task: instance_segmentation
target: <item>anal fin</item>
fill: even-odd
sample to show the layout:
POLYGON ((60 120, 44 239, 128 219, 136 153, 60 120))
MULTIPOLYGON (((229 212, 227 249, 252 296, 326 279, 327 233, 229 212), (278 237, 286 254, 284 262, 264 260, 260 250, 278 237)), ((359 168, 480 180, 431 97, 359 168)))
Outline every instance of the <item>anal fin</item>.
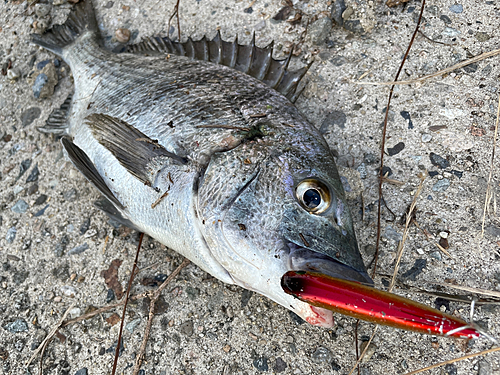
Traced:
POLYGON ((52 111, 47 120, 45 126, 37 128, 40 132, 45 133, 60 135, 65 135, 68 125, 67 121, 72 101, 73 93, 71 93, 61 105, 58 109, 52 111))
POLYGON ((70 159, 77 169, 117 208, 121 209, 125 208, 119 200, 114 195, 106 184, 94 165, 85 152, 76 145, 67 137, 63 137, 61 140, 63 146, 67 152, 70 159))

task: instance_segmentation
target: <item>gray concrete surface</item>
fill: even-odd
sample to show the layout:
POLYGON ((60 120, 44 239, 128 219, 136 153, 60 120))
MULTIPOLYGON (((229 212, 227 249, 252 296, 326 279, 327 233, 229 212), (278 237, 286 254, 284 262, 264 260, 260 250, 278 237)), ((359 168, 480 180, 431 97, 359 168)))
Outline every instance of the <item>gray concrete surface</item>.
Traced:
MULTIPOLYGON (((37 374, 38 361, 27 370, 25 364, 42 338, 73 303, 72 316, 78 316, 92 307, 106 306, 108 289, 101 274, 114 259, 122 259, 118 278, 125 287, 133 262, 138 235, 112 227, 92 203, 100 196, 61 154, 61 144, 35 130, 71 91, 72 80, 66 64, 56 68, 58 83, 53 94, 38 100, 33 95, 33 64, 56 57, 28 43, 28 35, 37 17, 26 2, 6 0, 0 4, 0 63, 10 60, 21 76, 14 82, 0 75, 0 263, 0 364, 4 374, 37 374), (29 168, 18 178, 22 161, 31 160, 29 168), (26 182, 31 173, 36 166, 39 170, 37 181, 26 182), (86 243, 89 249, 72 255, 71 250, 86 243)), ((386 164, 400 185, 385 184, 384 193, 389 208, 396 214, 396 223, 387 209, 383 213, 383 233, 376 285, 382 287, 393 271, 397 239, 403 228, 397 222, 412 200, 423 168, 432 172, 418 201, 417 221, 421 229, 411 228, 395 292, 433 306, 437 297, 423 293, 419 289, 471 295, 434 285, 438 281, 491 290, 499 290, 499 220, 492 202, 483 238, 480 232, 497 104, 500 70, 498 56, 425 83, 396 88, 389 121, 386 164), (450 258, 440 253, 436 246, 442 232, 448 232, 450 258), (391 149, 403 141, 403 150, 391 149)), ((145 374, 253 374, 266 369, 268 373, 304 374, 347 374, 355 361, 354 320, 336 315, 337 325, 331 331, 299 323, 285 309, 260 296, 221 283, 190 264, 167 289, 163 297, 166 304, 155 318, 143 368, 145 374)), ((376 232, 376 173, 383 115, 389 89, 355 84, 361 75, 365 81, 385 81, 393 79, 414 28, 420 4, 411 0, 405 7, 389 8, 378 2, 374 4, 375 28, 367 35, 352 34, 323 20, 312 24, 295 64, 316 60, 307 77, 309 83, 297 106, 315 126, 322 127, 349 183, 358 237, 366 261, 371 259, 376 232), (361 191, 367 211, 361 221, 361 191)), ((430 40, 418 35, 401 78, 414 78, 452 65, 468 57, 500 47, 499 4, 497 0, 428 1, 421 30, 430 40)), ((181 29, 184 37, 212 36, 219 27, 224 38, 248 42, 254 29, 260 46, 276 40, 278 58, 302 35, 308 17, 329 15, 330 4, 323 1, 293 1, 305 14, 301 25, 271 20, 283 6, 278 0, 235 1, 181 0, 181 29)), ((361 374, 397 374, 488 348, 491 344, 484 339, 468 343, 447 338, 433 337, 381 327, 374 341, 377 347, 370 359, 361 366, 361 374)), ((118 325, 107 323, 113 311, 61 330, 61 335, 50 343, 43 362, 44 374, 110 374, 113 357, 109 350, 117 340, 118 325)), ((111 47, 116 28, 127 27, 137 42, 145 36, 167 31, 167 22, 173 8, 173 1, 94 0, 101 31, 111 47)), ((132 289, 133 294, 152 289, 141 284, 141 280, 170 273, 183 259, 153 240, 147 238, 140 257, 141 270, 132 289)), ((142 302, 132 303, 126 314, 125 347, 119 363, 119 373, 129 374, 143 334, 148 312, 142 302)), ((429 372, 435 374, 499 374, 500 366, 498 354, 464 361, 429 372)), ((500 312, 495 304, 476 308, 474 318, 498 337, 500 312)), ((51 22, 62 23, 70 4, 50 6, 51 22)), ((465 318, 469 313, 469 305, 453 302, 441 308, 465 318)), ((363 339, 372 332, 374 326, 361 322, 358 335, 363 339)), ((498 189, 498 161, 493 172, 494 196, 498 189)))

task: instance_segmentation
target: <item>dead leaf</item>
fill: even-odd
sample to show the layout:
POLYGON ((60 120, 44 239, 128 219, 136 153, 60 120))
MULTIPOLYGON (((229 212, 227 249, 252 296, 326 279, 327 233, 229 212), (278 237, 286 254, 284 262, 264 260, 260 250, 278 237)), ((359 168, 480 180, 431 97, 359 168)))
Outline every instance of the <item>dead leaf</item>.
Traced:
POLYGON ((122 263, 122 260, 118 259, 114 259, 111 263, 108 269, 104 271, 101 271, 101 275, 105 280, 107 286, 114 291, 117 300, 121 299, 123 295, 123 288, 121 284, 118 279, 118 270, 122 263))

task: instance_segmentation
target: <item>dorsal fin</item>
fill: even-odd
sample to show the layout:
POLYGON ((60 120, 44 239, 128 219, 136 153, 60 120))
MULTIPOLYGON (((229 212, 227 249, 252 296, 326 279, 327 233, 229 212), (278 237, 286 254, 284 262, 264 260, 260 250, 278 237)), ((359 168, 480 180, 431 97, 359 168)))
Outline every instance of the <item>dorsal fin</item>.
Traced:
POLYGON ((294 103, 303 89, 297 91, 297 87, 309 68, 312 64, 294 71, 287 70, 292 52, 285 59, 277 60, 272 57, 273 43, 265 47, 256 47, 254 34, 250 45, 239 45, 236 38, 234 42, 227 42, 222 40, 219 30, 216 35, 211 41, 204 37, 198 41, 194 41, 190 38, 185 42, 172 41, 167 37, 150 37, 139 43, 127 46, 124 52, 148 55, 158 53, 168 53, 187 57, 194 60, 209 61, 236 69, 261 81, 284 95, 294 103))

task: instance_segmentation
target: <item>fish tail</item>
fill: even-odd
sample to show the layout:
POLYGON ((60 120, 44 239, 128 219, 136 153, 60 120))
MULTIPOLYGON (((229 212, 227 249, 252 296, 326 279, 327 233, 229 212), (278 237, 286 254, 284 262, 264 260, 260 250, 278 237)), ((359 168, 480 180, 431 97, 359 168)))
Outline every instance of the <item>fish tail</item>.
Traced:
POLYGON ((55 25, 50 29, 41 35, 35 34, 31 34, 31 41, 36 44, 62 57, 64 49, 74 43, 75 41, 84 36, 99 38, 99 32, 92 3, 91 0, 80 1, 74 8, 73 8, 66 21, 63 25, 55 25))

